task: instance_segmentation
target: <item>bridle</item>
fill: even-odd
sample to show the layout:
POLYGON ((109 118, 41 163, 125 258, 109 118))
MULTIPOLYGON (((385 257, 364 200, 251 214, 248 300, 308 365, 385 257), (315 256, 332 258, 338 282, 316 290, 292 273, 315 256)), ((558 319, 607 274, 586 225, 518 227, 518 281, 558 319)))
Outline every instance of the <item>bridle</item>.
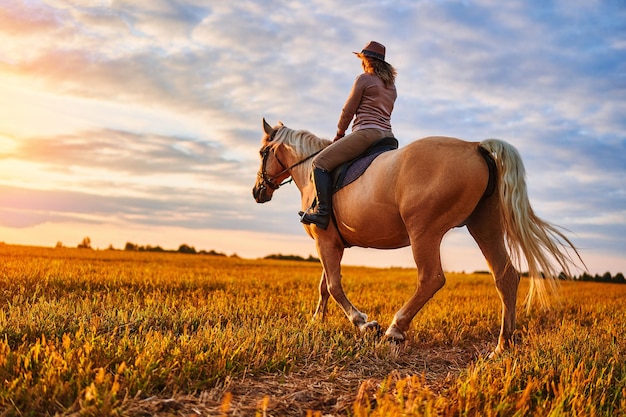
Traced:
MULTIPOLYGON (((273 181, 277 178, 290 171, 294 168, 302 164, 320 153, 322 149, 319 150, 292 165, 288 167, 279 159, 273 144, 269 144, 261 149, 260 154, 262 158, 262 162, 261 169, 257 175, 262 181, 259 188, 269 188, 273 190, 276 190, 282 186, 293 181, 293 178, 289 178, 291 175, 281 183, 277 184, 273 181), (282 171, 275 175, 271 176, 267 173, 266 166, 271 151, 274 157, 283 169, 282 171)), ((274 138, 279 129, 274 129, 270 135, 269 142, 271 142, 274 138)))

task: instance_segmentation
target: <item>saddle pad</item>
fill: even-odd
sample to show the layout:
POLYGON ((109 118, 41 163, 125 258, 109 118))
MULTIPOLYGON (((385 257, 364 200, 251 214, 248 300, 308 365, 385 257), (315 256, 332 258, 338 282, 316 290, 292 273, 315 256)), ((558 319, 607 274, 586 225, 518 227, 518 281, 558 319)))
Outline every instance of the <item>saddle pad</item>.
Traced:
POLYGON ((398 148, 398 141, 394 138, 384 138, 377 142, 361 156, 338 167, 334 172, 334 191, 337 191, 353 182, 361 176, 366 170, 376 157, 385 152, 390 150, 394 150, 398 148))
POLYGON ((366 170, 375 158, 387 150, 382 150, 378 152, 364 157, 356 160, 348 167, 343 178, 339 177, 339 181, 336 185, 336 191, 348 185, 360 177, 366 170))

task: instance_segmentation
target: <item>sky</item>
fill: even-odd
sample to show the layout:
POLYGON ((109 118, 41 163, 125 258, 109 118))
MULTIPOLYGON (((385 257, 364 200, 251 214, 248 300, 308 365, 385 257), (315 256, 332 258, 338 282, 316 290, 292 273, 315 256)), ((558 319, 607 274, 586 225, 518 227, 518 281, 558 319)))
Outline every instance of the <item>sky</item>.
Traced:
MULTIPOLYGON (((250 193, 256 178, 263 118, 332 139, 341 109, 360 67, 353 53, 373 39, 387 46, 387 59, 397 70, 398 97, 391 123, 401 146, 419 138, 435 135, 453 136, 473 142, 496 137, 515 145, 524 160, 531 203, 538 216, 562 227, 580 251, 590 273, 626 272, 626 0, 451 1, 441 0, 358 1, 318 0, 301 1, 99 0, 0 0, 0 241, 14 244, 75 246, 88 236, 94 248, 123 248, 126 242, 175 249, 181 244, 251 258, 275 254, 315 255, 314 242, 305 234, 298 219, 299 193, 294 184, 281 188, 267 204, 256 204, 250 193)), ((446 271, 486 270, 486 263, 465 228, 448 232, 442 246, 442 261, 446 271)), ((410 250, 347 249, 343 263, 352 265, 414 267, 410 250)))

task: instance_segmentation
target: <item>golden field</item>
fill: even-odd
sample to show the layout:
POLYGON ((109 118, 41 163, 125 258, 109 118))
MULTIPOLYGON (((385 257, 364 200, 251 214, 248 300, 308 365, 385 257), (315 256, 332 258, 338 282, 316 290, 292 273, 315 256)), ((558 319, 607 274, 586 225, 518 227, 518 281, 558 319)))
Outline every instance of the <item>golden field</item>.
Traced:
MULTIPOLYGON (((626 285, 566 281, 561 284, 561 296, 550 310, 525 312, 522 305, 528 282, 522 279, 515 348, 494 359, 485 359, 496 343, 500 320, 500 304, 490 275, 448 274, 446 286, 415 316, 407 342, 396 346, 371 334, 361 335, 348 322, 335 303, 331 303, 327 322, 312 322, 321 267, 318 263, 271 260, 249 260, 215 256, 57 248, 53 249, 0 245, 0 416, 75 416, 318 415, 383 416, 391 415, 498 416, 605 416, 626 415, 626 285)), ((343 267, 344 288, 355 305, 385 327, 415 288, 415 270, 343 267)))

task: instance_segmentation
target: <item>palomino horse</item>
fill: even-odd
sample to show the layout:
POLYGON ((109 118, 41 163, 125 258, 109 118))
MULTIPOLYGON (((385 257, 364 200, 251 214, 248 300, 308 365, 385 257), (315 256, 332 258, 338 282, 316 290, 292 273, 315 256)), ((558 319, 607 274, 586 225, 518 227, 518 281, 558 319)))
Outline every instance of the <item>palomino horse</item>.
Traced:
MULTIPOLYGON (((500 353, 510 344, 515 327, 515 314, 519 275, 511 259, 518 265, 521 258, 525 259, 532 281, 527 303, 537 294, 541 302, 546 302, 546 283, 553 287, 558 272, 553 262, 568 276, 572 262, 568 248, 580 259, 574 246, 555 226, 538 218, 531 209, 526 190, 525 173, 521 158, 515 148, 506 142, 491 139, 480 142, 469 142, 447 137, 428 137, 377 157, 361 177, 335 194, 333 198, 334 220, 326 231, 314 225, 304 225, 308 234, 314 239, 323 268, 319 289, 320 296, 314 317, 324 318, 330 294, 342 308, 349 320, 362 331, 379 327, 349 301, 342 288, 340 264, 346 245, 382 249, 390 249, 411 246, 418 273, 416 291, 397 313, 385 334, 392 340, 403 341, 413 317, 445 283, 440 257, 440 246, 443 236, 452 228, 465 225, 477 243, 489 264, 502 305, 501 331, 494 354, 500 353), (490 179, 490 171, 485 157, 491 157, 497 168, 495 192, 486 193, 490 179), (478 148, 483 148, 489 156, 482 156, 478 148)), ((264 135, 260 152, 262 164, 252 193, 257 203, 267 202, 284 181, 291 177, 302 194, 301 209, 306 210, 312 203, 315 193, 312 181, 310 158, 332 142, 317 137, 307 131, 290 129, 281 123, 273 128, 263 119, 264 135)))

